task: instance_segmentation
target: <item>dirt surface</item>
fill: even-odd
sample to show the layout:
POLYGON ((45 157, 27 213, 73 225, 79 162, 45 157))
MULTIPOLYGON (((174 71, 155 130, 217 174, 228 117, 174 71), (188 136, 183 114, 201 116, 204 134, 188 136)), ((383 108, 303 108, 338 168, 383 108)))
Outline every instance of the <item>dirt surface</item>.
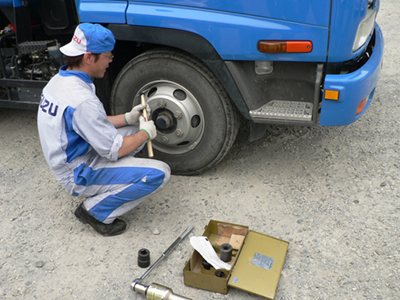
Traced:
MULTIPOLYGON (((200 176, 192 177, 173 176, 167 188, 124 216, 129 225, 127 232, 120 236, 107 238, 98 235, 89 227, 78 222, 72 213, 81 201, 69 195, 56 181, 42 155, 36 127, 36 112, 0 108, 0 299, 145 299, 130 290, 130 283, 145 272, 137 264, 137 251, 142 248, 150 249, 152 264, 189 225, 195 225, 190 236, 202 234, 204 227, 211 219, 247 225, 253 230, 291 242, 275 299, 400 299, 400 209, 399 114, 399 58, 397 48, 400 44, 398 25, 400 6, 398 0, 382 0, 378 19, 385 36, 385 55, 384 66, 374 100, 363 117, 352 125, 343 127, 289 127, 271 126, 263 138, 251 144, 247 142, 246 130, 242 131, 230 153, 217 167, 200 176)), ((156 282, 170 287, 177 293, 196 299, 264 299, 234 288, 224 295, 185 286, 183 282, 183 267, 192 250, 187 237, 146 279, 144 283, 156 282)))

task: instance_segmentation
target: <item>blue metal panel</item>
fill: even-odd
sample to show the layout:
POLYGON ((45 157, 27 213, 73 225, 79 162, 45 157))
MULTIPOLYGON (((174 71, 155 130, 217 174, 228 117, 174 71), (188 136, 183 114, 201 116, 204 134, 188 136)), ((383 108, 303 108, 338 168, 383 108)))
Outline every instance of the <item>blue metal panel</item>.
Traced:
MULTIPOLYGON (((368 4, 368 0, 353 0, 349 1, 333 1, 332 6, 332 14, 329 50, 328 62, 342 62, 351 60, 358 56, 363 52, 365 52, 365 48, 368 42, 362 48, 355 52, 352 51, 353 43, 355 39, 358 27, 360 23, 365 17, 367 13, 368 4)), ((375 0, 374 10, 378 11, 379 9, 380 0, 375 0)))
POLYGON ((123 0, 76 0, 77 8, 79 17, 81 22, 104 23, 126 24, 125 12, 127 5, 127 1, 123 0))
POLYGON ((22 7, 23 5, 23 1, 21 0, 13 0, 13 6, 16 7, 22 7))
POLYGON ((13 5, 13 0, 0 0, 0 7, 12 7, 13 5))
POLYGON ((245 15, 212 10, 153 4, 141 4, 137 2, 130 2, 127 11, 127 23, 131 25, 149 26, 182 30, 197 34, 209 41, 224 60, 260 60, 325 62, 326 58, 328 38, 328 29, 323 27, 245 15), (257 49, 258 40, 303 40, 312 41, 313 49, 311 53, 269 54, 260 53, 257 49))
POLYGON ((376 38, 374 50, 371 57, 365 65, 353 73, 341 75, 326 75, 324 89, 340 90, 339 101, 327 100, 323 99, 322 103, 320 121, 320 125, 325 126, 330 126, 347 125, 357 120, 364 113, 372 99, 373 94, 378 81, 382 63, 383 55, 383 38, 382 33, 377 23, 375 26, 376 38), (356 113, 359 103, 368 96, 368 102, 362 113, 356 116, 356 113))
POLYGON ((329 27, 329 16, 331 0, 250 0, 217 0, 203 0, 199 1, 187 0, 146 0, 142 1, 133 1, 130 3, 150 3, 170 5, 174 5, 184 7, 191 7, 209 10, 223 11, 255 16, 271 18, 308 24, 329 27))
MULTIPOLYGON (((23 4, 23 0, 0 0, 0 7, 20 7, 24 6, 23 4)), ((31 4, 38 1, 39 0, 27 0, 28 4, 31 4)))

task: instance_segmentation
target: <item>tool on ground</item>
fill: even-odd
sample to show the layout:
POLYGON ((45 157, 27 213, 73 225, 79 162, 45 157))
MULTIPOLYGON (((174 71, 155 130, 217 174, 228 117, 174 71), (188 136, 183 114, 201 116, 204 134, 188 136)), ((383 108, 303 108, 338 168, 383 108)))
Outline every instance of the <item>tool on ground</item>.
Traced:
MULTIPOLYGON (((144 94, 141 94, 141 104, 144 105, 145 105, 145 108, 143 110, 143 116, 147 122, 148 120, 148 116, 146 106, 146 103, 144 94)), ((147 140, 147 145, 148 153, 150 158, 155 156, 154 155, 152 146, 152 142, 150 139, 148 142, 147 140)))
POLYGON ((149 267, 150 263, 150 251, 147 249, 143 248, 138 251, 138 266, 142 268, 146 268, 149 267))
POLYGON ((145 295, 147 300, 189 300, 191 299, 175 294, 174 294, 172 290, 164 286, 157 284, 158 283, 153 283, 148 286, 139 283, 139 281, 145 278, 158 264, 160 262, 181 242, 190 232, 193 229, 193 225, 190 225, 171 245, 160 257, 154 264, 149 267, 149 268, 141 277, 134 280, 131 285, 132 290, 145 295))
POLYGON ((143 295, 145 295, 147 300, 191 300, 193 299, 189 298, 179 295, 173 293, 172 289, 156 283, 153 283, 148 286, 144 285, 140 283, 136 283, 135 286, 134 290, 139 293, 143 295))

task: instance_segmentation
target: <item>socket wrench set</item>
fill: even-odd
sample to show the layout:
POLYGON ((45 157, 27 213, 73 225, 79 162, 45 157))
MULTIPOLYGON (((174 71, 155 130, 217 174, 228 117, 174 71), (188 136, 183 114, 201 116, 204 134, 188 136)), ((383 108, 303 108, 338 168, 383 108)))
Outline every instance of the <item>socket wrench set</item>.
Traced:
POLYGON ((209 256, 205 259, 202 250, 196 250, 203 248, 198 248, 191 242, 195 249, 186 264, 183 271, 185 285, 220 293, 227 294, 230 287, 239 289, 270 299, 274 299, 281 273, 288 249, 288 242, 263 234, 252 231, 246 226, 211 220, 205 229, 203 236, 213 249, 221 261, 221 265, 216 265, 215 260, 212 264, 213 257, 209 256))

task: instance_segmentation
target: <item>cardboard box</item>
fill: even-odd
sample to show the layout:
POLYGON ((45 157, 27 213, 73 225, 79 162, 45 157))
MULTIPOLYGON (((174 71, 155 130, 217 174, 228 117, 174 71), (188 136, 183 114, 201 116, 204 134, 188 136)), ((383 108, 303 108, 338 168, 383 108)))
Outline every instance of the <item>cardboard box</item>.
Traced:
POLYGON ((203 236, 207 236, 215 251, 219 254, 220 246, 225 243, 230 243, 233 249, 232 254, 232 259, 229 263, 232 267, 230 271, 224 270, 216 270, 212 267, 208 270, 203 265, 203 257, 195 250, 191 257, 187 262, 183 271, 185 285, 220 293, 224 294, 228 293, 229 287, 233 287, 270 299, 274 299, 279 280, 288 248, 289 243, 285 241, 266 235, 249 230, 247 226, 211 220, 204 231, 203 236))

